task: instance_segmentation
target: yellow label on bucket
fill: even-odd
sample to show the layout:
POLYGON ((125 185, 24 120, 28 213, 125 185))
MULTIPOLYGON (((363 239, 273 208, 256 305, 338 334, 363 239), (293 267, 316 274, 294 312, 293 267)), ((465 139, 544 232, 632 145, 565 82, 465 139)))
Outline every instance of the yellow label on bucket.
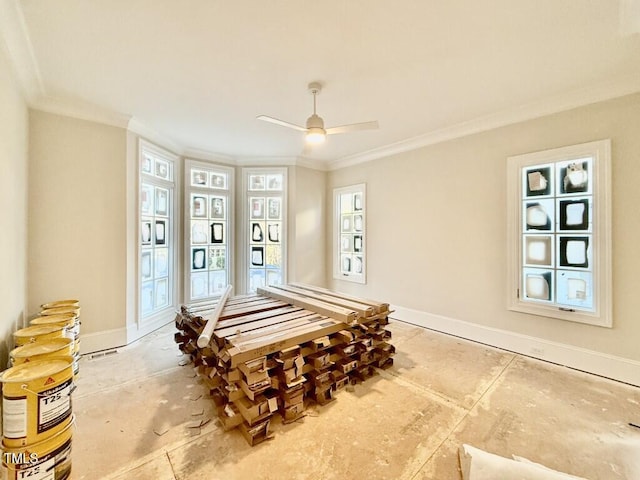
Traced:
POLYGON ((2 469, 0 477, 4 480, 63 480, 69 478, 71 471, 71 451, 73 418, 70 423, 58 433, 40 442, 16 448, 3 446, 2 461, 2 469))
POLYGON ((37 360, 12 367, 4 371, 0 376, 2 391, 4 434, 3 443, 5 447, 18 447, 35 443, 53 435, 65 428, 69 422, 72 414, 71 393, 73 386, 73 356, 53 357, 46 360, 37 360))

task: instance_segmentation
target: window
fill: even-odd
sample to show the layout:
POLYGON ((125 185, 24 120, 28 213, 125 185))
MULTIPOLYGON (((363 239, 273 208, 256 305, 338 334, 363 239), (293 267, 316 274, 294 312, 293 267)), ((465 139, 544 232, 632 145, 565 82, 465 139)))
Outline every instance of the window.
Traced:
POLYGON ((174 251, 175 247, 174 228, 174 156, 148 143, 141 141, 139 145, 140 174, 139 195, 139 223, 140 227, 139 242, 139 315, 143 322, 173 306, 174 293, 174 251))
POLYGON ((246 284, 248 293, 255 292, 257 288, 267 285, 274 285, 281 284, 285 281, 286 237, 286 198, 287 178, 285 167, 275 169, 243 169, 245 198, 245 225, 246 265, 245 271, 247 276, 246 284))
POLYGON ((602 326, 611 326, 611 291, 610 162, 610 140, 603 140, 584 144, 516 156, 508 159, 508 196, 509 200, 508 245, 510 250, 509 269, 509 306, 512 310, 602 326))
POLYGON ((190 302, 220 296, 231 281, 233 233, 233 207, 232 203, 233 181, 233 169, 195 161, 187 161, 185 172, 185 192, 186 198, 185 213, 187 233, 185 231, 186 258, 185 263, 186 269, 185 296, 186 302, 190 302))
POLYGON ((366 237, 365 230, 366 222, 365 183, 348 187, 334 189, 334 278, 360 283, 366 283, 366 261, 365 241, 366 237))

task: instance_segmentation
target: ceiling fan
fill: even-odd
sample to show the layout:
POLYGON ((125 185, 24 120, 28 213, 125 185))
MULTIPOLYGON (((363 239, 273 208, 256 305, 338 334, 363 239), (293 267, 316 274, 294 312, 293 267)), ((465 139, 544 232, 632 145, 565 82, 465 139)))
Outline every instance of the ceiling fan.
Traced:
POLYGON ((361 130, 378 129, 378 121, 372 121, 325 128, 323 119, 316 114, 316 98, 321 90, 321 84, 318 82, 313 82, 308 85, 308 90, 313 96, 313 114, 306 120, 306 127, 301 126, 269 116, 264 115, 260 115, 255 118, 265 121, 307 133, 305 138, 308 143, 320 143, 324 142, 326 135, 351 132, 361 130))

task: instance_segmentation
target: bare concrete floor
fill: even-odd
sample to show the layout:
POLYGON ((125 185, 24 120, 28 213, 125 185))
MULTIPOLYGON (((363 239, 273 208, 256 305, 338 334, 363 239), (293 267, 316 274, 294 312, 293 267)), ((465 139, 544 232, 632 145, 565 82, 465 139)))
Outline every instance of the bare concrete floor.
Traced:
POLYGON ((312 406, 303 420, 289 425, 272 422, 275 439, 250 448, 238 430, 225 432, 218 426, 212 403, 190 365, 179 365, 184 358, 173 341, 174 329, 170 325, 111 355, 82 359, 73 402, 76 424, 73 440, 72 479, 234 480, 379 479, 460 480, 457 450, 463 442, 502 456, 518 455, 560 471, 593 480, 640 479, 640 429, 629 426, 629 422, 640 424, 640 389, 398 322, 389 325, 397 351, 395 365, 349 391, 341 390, 334 401, 324 407, 312 406))

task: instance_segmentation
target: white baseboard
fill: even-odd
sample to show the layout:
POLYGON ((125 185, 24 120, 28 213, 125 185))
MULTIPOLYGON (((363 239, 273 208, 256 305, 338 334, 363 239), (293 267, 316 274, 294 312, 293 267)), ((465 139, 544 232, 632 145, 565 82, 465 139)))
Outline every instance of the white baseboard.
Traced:
POLYGON ((150 319, 144 323, 134 324, 127 325, 127 344, 131 343, 174 321, 175 316, 175 312, 171 311, 170 313, 150 319))
POLYGON ((148 321, 142 324, 130 324, 126 327, 84 334, 81 329, 80 340, 80 353, 84 355, 90 353, 117 348, 127 345, 172 322, 175 316, 175 312, 169 312, 148 321))
POLYGON ((121 328, 84 334, 81 329, 80 338, 80 353, 84 355, 85 354, 111 349, 123 346, 127 344, 127 329, 123 327, 121 328))
POLYGON ((640 386, 640 362, 608 354, 534 337, 476 324, 442 316, 394 305, 390 307, 395 312, 389 317, 398 320, 492 346, 565 366, 582 371, 630 384, 636 386, 640 386))

